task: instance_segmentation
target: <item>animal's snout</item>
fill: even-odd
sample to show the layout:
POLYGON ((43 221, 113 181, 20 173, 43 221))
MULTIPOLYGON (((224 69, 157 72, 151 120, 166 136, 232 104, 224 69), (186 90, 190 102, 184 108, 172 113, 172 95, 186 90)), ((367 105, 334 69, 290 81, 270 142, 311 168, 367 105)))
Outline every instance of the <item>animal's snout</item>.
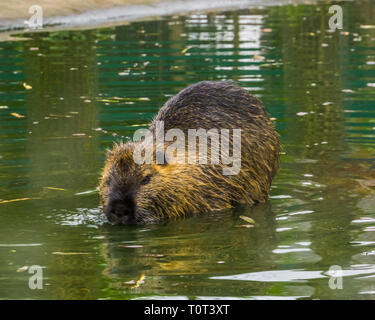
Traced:
POLYGON ((109 221, 113 223, 127 224, 134 223, 135 204, 133 199, 130 197, 126 197, 123 199, 117 199, 109 201, 105 212, 109 221))

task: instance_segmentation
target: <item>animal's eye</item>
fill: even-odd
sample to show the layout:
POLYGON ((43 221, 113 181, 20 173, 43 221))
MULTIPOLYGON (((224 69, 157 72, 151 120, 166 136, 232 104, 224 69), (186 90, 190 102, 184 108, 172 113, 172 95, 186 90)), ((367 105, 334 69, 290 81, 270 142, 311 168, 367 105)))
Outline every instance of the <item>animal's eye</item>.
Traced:
POLYGON ((145 185, 149 183, 151 179, 151 175, 146 175, 141 182, 141 185, 145 185))

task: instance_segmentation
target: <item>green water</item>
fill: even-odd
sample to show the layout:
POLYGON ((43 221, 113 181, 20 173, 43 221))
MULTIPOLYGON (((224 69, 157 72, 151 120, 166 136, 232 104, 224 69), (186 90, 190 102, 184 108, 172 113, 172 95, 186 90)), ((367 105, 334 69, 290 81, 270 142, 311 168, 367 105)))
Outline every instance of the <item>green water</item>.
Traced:
POLYGON ((30 33, 15 41, 0 43, 0 202, 0 299, 102 299, 169 298, 193 299, 216 298, 375 299, 375 29, 374 25, 375 7, 371 1, 343 2, 344 29, 328 33, 328 8, 327 4, 273 7, 260 9, 165 17, 155 20, 102 29, 30 33), (136 129, 146 126, 169 97, 190 84, 206 80, 233 79, 259 97, 264 103, 282 138, 281 168, 272 186, 269 203, 262 205, 150 226, 113 226, 107 223, 100 209, 98 195, 95 191, 107 148, 114 142, 129 138, 136 129), (43 290, 31 290, 28 286, 29 273, 22 266, 43 266, 43 290), (333 264, 343 268, 343 289, 330 290, 327 271, 333 264), (254 228, 239 228, 241 214, 249 215, 257 222, 254 228), (139 279, 144 273, 145 281, 135 288, 126 282, 139 279))

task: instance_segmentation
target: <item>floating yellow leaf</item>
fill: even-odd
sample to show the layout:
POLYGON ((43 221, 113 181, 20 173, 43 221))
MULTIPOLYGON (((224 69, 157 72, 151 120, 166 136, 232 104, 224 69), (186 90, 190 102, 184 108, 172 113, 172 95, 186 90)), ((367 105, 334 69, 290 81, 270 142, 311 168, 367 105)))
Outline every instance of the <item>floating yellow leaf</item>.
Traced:
POLYGON ((185 48, 181 51, 182 56, 183 55, 187 53, 186 52, 190 49, 192 48, 189 46, 185 48))
POLYGON ((240 216, 240 218, 247 222, 251 224, 255 224, 255 222, 252 218, 245 216, 240 216))
POLYGON ((24 116, 17 113, 11 113, 11 115, 17 118, 24 118, 24 116))
POLYGON ((159 258, 164 257, 164 255, 162 254, 145 254, 144 257, 159 258))
POLYGON ((60 255, 85 255, 90 253, 80 252, 54 252, 51 254, 60 255))
MULTIPOLYGON (((113 97, 113 99, 120 100, 125 100, 128 98, 124 97, 119 97, 115 96, 117 97, 113 97)), ((118 102, 118 101, 117 100, 117 102, 118 102)))
POLYGON ((46 189, 55 190, 62 191, 66 191, 66 189, 53 187, 43 187, 46 189))
POLYGON ((65 115, 53 114, 49 114, 50 117, 66 118, 70 118, 73 116, 69 115, 65 115))
POLYGON ((27 90, 31 90, 32 88, 32 86, 25 83, 23 83, 24 88, 27 90))
POLYGON ((20 198, 20 199, 4 200, 0 201, 0 204, 7 203, 22 201, 34 199, 40 199, 38 198, 20 198))
POLYGON ((145 276, 143 273, 138 280, 136 282, 134 286, 132 286, 132 288, 136 288, 140 286, 139 285, 143 283, 145 281, 143 281, 145 277, 145 276))
POLYGON ((99 102, 105 102, 110 103, 111 102, 118 103, 119 101, 111 99, 98 99, 99 102))
POLYGON ((24 266, 19 268, 18 267, 17 272, 21 272, 25 271, 30 267, 26 266, 24 266))
POLYGON ((234 227, 243 228, 250 228, 254 227, 254 225, 248 224, 246 225, 237 225, 234 227))
POLYGON ((118 245, 119 247, 130 248, 142 248, 145 246, 141 245, 120 245, 122 244, 118 245))

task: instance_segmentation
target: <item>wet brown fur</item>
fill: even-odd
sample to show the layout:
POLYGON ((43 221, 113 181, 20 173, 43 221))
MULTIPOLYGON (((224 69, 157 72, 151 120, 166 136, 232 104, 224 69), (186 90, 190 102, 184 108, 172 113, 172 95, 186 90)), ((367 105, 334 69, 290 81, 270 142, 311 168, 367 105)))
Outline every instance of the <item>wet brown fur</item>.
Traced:
MULTIPOLYGON (((188 87, 167 101, 152 122, 149 129, 155 133, 155 121, 164 121, 164 131, 175 128, 181 129, 187 138, 188 129, 224 129, 241 129, 241 169, 238 175, 222 175, 223 164, 216 165, 172 164, 134 164, 133 153, 136 143, 116 144, 113 149, 107 153, 107 159, 100 183, 100 195, 104 211, 111 221, 123 223, 153 223, 165 218, 184 216, 190 213, 200 213, 231 208, 238 203, 246 203, 250 205, 266 201, 272 180, 278 169, 280 140, 260 101, 245 90, 234 83, 225 81, 217 82, 203 81, 188 87), (131 217, 124 219, 113 218, 108 211, 109 203, 126 203, 126 207, 132 206, 131 217)), ((210 143, 207 150, 210 154, 210 143)))

